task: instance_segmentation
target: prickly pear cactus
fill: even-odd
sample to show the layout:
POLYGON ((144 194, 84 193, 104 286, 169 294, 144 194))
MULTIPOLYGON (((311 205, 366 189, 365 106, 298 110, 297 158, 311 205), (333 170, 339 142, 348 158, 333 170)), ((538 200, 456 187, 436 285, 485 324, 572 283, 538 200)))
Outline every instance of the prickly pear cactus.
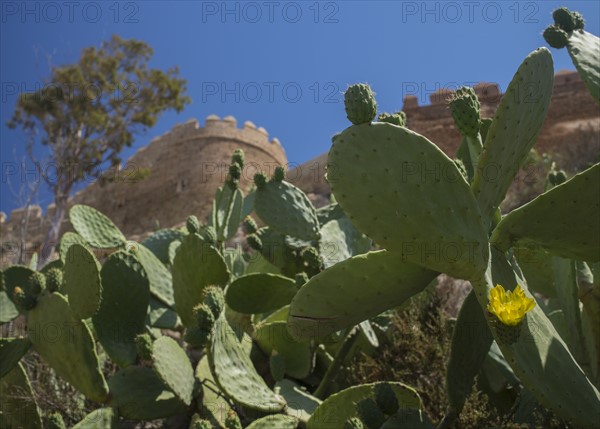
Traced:
POLYGON ((109 218, 97 210, 91 207, 83 205, 74 205, 69 212, 69 218, 75 230, 89 245, 99 248, 112 248, 124 245, 126 241, 125 237, 109 218))
POLYGON ((100 274, 100 264, 92 253, 85 247, 79 244, 73 244, 69 249, 66 256, 64 268, 64 291, 68 297, 69 303, 74 315, 80 319, 86 319, 92 317, 97 311, 100 305, 102 294, 102 288, 100 274))

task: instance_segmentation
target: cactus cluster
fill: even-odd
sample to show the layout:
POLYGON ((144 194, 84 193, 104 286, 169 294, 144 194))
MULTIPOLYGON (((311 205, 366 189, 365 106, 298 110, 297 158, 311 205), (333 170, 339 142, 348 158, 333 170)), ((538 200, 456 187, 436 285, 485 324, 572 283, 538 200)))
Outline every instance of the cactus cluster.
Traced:
MULTIPOLYGON (((520 393, 577 427, 598 427, 600 416, 600 224, 600 163, 570 178, 552 167, 544 194, 503 217, 498 208, 537 137, 548 110, 553 82, 553 60, 547 48, 532 51, 517 71, 493 119, 482 118, 476 92, 464 86, 448 102, 463 141, 454 161, 426 138, 407 128, 403 112, 378 115, 374 93, 367 84, 350 85, 345 95, 346 115, 353 125, 334 136, 328 160, 344 173, 330 178, 335 202, 316 210, 307 195, 287 180, 283 167, 254 176, 254 188, 245 194, 240 182, 244 164, 243 151, 234 151, 226 180, 217 191, 208 220, 189 215, 181 228, 161 229, 140 243, 129 241, 109 218, 89 206, 74 205, 68 216, 75 231, 64 234, 58 247, 59 258, 38 271, 31 267, 13 266, 1 272, 2 323, 21 315, 27 320, 27 338, 0 338, 2 417, 8 427, 65 427, 61 416, 38 408, 21 359, 32 350, 86 398, 103 406, 85 417, 75 428, 118 428, 120 420, 154 420, 182 414, 188 428, 371 429, 433 428, 416 390, 397 381, 345 386, 339 373, 359 352, 372 353, 386 338, 390 312, 427 288, 442 273, 469 281, 474 288, 463 303, 453 329, 447 375, 448 411, 438 428, 453 426, 477 377, 490 376, 498 367, 520 393), (69 327, 69 334, 48 339, 46 326, 69 327), (427 170, 402 168, 432 164, 446 175, 431 178, 427 170), (489 166, 501 167, 493 181, 484 174, 489 166), (236 236, 245 236, 244 245, 230 246, 236 236), (105 357, 117 371, 105 372, 105 357), (522 88, 536 88, 534 97, 522 88)), ((583 31, 583 17, 564 8, 554 12, 555 23, 544 35, 552 46, 566 45, 594 97, 600 85, 595 37, 583 31)))

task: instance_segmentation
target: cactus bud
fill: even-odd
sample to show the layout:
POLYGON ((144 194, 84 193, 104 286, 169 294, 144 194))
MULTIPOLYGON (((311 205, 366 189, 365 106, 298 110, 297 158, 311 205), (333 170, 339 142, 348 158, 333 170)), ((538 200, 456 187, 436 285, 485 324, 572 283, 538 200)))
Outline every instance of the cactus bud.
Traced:
POLYGON ((231 409, 227 412, 227 416, 225 420, 225 425, 227 429, 242 429, 242 426, 239 418, 235 412, 231 409))
POLYGON ((585 21, 583 17, 580 13, 576 11, 572 11, 571 13, 573 18, 574 24, 574 30, 582 30, 584 29, 585 21))
POLYGON ((309 281, 309 279, 307 274, 304 272, 300 272, 295 275, 295 281, 298 288, 299 288, 309 281))
POLYGON ((322 266, 322 261, 318 252, 314 247, 308 247, 303 249, 301 253, 301 257, 302 259, 308 267, 316 270, 320 270, 322 266))
POLYGON ((562 29, 567 32, 572 32, 575 28, 575 18, 568 8, 563 7, 558 9, 554 10, 553 14, 553 18, 556 24, 562 29))
POLYGON ((344 427, 343 429, 364 429, 364 427, 363 422, 359 419, 355 417, 349 419, 345 422, 344 427))
POLYGON ((274 349, 271 355, 269 363, 270 367, 270 371, 272 376, 275 381, 279 381, 284 378, 285 370, 285 361, 283 357, 274 349))
POLYGON ((60 269, 56 268, 50 268, 46 273, 46 287, 49 292, 55 292, 60 291, 63 281, 63 273, 60 269))
POLYGON ((195 215, 191 215, 187 217, 186 222, 186 228, 189 234, 199 233, 200 229, 200 224, 198 219, 195 215))
POLYGON ((213 427, 210 421, 201 418, 198 414, 194 414, 192 417, 190 424, 189 429, 212 429, 213 427))
POLYGON ((239 181, 241 177, 242 168, 240 164, 236 162, 233 162, 229 167, 229 174, 231 178, 235 181, 239 181))
POLYGON ((568 43, 568 34, 562 29, 556 25, 550 25, 544 30, 543 36, 547 43, 552 47, 558 49, 564 48, 568 43))
POLYGON ((193 326, 186 329, 183 339, 193 348, 202 348, 206 346, 208 342, 210 334, 210 332, 193 326))
POLYGON ((377 404, 381 411, 387 415, 393 415, 398 411, 399 407, 399 403, 395 393, 391 387, 388 383, 384 383, 376 385, 375 390, 375 400, 377 404))
POLYGON ((66 427, 63 419, 61 414, 54 412, 49 415, 47 421, 47 429, 66 429, 66 427))
POLYGON ((34 295, 39 295, 46 287, 46 279, 45 275, 39 272, 35 272, 29 276, 29 280, 31 287, 30 291, 34 295))
POLYGON ((273 180, 279 182, 283 181, 285 177, 285 171, 283 167, 281 166, 277 166, 274 171, 273 180))
POLYGON ((27 295, 21 287, 17 286, 13 289, 12 298, 14 303, 20 311, 25 311, 30 310, 35 307, 36 303, 35 297, 27 295))
POLYGON ((356 125, 364 123, 370 123, 375 118, 377 109, 374 93, 373 92, 368 84, 362 84, 360 83, 352 85, 346 90, 344 98, 345 110, 348 118, 352 124, 356 125))
POLYGON ((206 304, 202 303, 197 305, 193 309, 193 313, 196 323, 198 327, 207 331, 211 330, 214 324, 216 319, 210 307, 206 304))
POLYGON ((232 164, 237 163, 242 169, 244 165, 244 158, 245 158, 243 150, 238 148, 234 152, 231 159, 232 164))
POLYGON ((220 287, 214 286, 207 286, 203 291, 203 302, 211 311, 215 319, 219 317, 225 306, 225 300, 223 291, 220 287))
POLYGON ((560 170, 556 172, 555 179, 555 185, 559 185, 567 181, 567 176, 564 170, 560 170))
POLYGON ((378 406, 376 402, 371 398, 367 398, 357 403, 357 408, 358 414, 363 423, 370 429, 378 429, 382 426, 386 419, 385 416, 378 406))
POLYGON ((262 250, 263 246, 262 240, 260 239, 258 235, 254 234, 251 234, 246 237, 246 240, 248 244, 251 248, 255 250, 260 251, 262 250))
POLYGON ((452 116, 456 125, 464 136, 475 137, 478 135, 481 125, 480 104, 476 94, 472 87, 460 87, 455 93, 449 101, 449 105, 451 110, 452 116))
POLYGON ((254 175, 254 182, 258 189, 264 189, 264 186, 265 188, 267 182, 267 178, 265 174, 261 172, 254 175))
POLYGON ((200 233, 199 233, 206 243, 213 245, 217 242, 217 235, 215 230, 214 227, 210 226, 204 226, 200 228, 200 233))
POLYGON ((243 228, 246 234, 252 234, 256 233, 258 229, 258 225, 257 225, 255 220, 250 216, 246 216, 246 217, 243 222, 243 228))
POLYGON ((152 359, 152 355, 153 343, 152 339, 149 334, 145 333, 144 334, 140 334, 135 337, 135 342, 138 355, 142 361, 143 360, 148 361, 152 359))
POLYGON ((399 126, 404 127, 406 123, 406 114, 401 111, 393 114, 385 113, 383 113, 378 116, 378 121, 383 122, 390 123, 399 126))

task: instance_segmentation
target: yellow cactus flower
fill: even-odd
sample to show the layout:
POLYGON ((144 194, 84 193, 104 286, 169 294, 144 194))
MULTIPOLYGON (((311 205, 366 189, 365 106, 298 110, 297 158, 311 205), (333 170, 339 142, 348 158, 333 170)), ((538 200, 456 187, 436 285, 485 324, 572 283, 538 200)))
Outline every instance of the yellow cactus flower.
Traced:
POLYGON ((490 291, 490 301, 488 305, 488 311, 496 316, 504 325, 511 326, 516 326, 521 322, 527 312, 534 308, 535 304, 535 300, 526 296, 519 284, 513 291, 507 291, 499 284, 490 291))

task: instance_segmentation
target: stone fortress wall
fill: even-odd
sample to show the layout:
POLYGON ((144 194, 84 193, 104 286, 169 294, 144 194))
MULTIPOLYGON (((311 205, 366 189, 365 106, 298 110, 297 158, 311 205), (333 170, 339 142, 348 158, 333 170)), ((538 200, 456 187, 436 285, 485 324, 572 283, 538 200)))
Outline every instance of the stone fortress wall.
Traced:
MULTIPOLYGON (((202 127, 193 119, 152 140, 148 146, 142 148, 129 159, 124 167, 109 174, 114 180, 102 185, 97 181, 73 196, 71 204, 80 203, 92 206, 107 214, 130 239, 137 239, 154 230, 179 224, 190 214, 195 214, 203 221, 210 212, 215 190, 223 183, 232 152, 239 147, 246 152, 246 164, 241 182, 242 189, 249 190, 253 175, 259 170, 271 174, 275 165, 287 165, 287 159, 283 147, 276 138, 270 140, 267 131, 247 121, 239 129, 234 117, 229 116, 221 119, 211 114, 202 127), (145 169, 149 171, 149 177, 137 180, 136 175, 145 169)), ((598 162, 598 159, 585 159, 591 152, 596 158, 600 150, 600 108, 588 92, 576 72, 560 72, 555 76, 554 91, 548 115, 535 148, 541 153, 564 154, 566 159, 583 159, 587 162, 598 162)), ((419 106, 415 96, 405 96, 403 108, 407 115, 409 128, 425 136, 438 145, 448 156, 453 156, 462 138, 454 125, 446 101, 452 91, 440 90, 430 96, 431 105, 419 106)), ((328 154, 323 154, 287 173, 289 180, 308 194, 318 207, 329 200, 330 188, 323 178, 328 154)), ((49 225, 48 218, 54 211, 51 204, 43 217, 40 206, 31 206, 29 214, 28 246, 33 249, 41 243, 49 225)), ((25 214, 22 208, 11 212, 8 220, 5 214, 0 214, 0 241, 3 245, 18 242, 19 226, 25 214)), ((481 103, 483 116, 492 117, 502 95, 496 84, 482 83, 475 87, 481 103)), ((561 168, 583 167, 570 165, 561 168)), ((68 220, 63 229, 69 229, 68 220)))

